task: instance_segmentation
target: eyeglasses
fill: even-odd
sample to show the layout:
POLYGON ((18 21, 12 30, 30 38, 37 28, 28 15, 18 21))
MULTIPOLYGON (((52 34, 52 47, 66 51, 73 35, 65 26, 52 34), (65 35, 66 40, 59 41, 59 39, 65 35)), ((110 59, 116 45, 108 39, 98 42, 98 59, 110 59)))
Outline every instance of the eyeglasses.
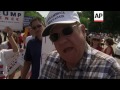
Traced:
POLYGON ((42 25, 38 25, 31 28, 35 30, 38 28, 42 27, 42 25))
MULTIPOLYGON (((72 26, 69 26, 67 27, 62 30, 62 34, 65 36, 70 35, 73 33, 73 29, 72 26)), ((49 36, 51 37, 49 37, 52 42, 56 42, 60 37, 60 33, 54 33, 49 36)))

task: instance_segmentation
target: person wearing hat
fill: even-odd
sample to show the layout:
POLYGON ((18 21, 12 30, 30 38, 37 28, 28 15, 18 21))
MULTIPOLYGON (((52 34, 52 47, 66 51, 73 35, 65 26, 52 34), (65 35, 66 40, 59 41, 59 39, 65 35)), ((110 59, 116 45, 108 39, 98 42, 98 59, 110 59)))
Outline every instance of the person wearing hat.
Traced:
POLYGON ((114 43, 113 39, 111 37, 107 37, 105 40, 105 43, 107 46, 104 51, 104 53, 105 53, 112 56, 113 54, 114 56, 114 51, 112 47, 112 46, 114 43))
POLYGON ((111 78, 115 79, 120 78, 120 66, 116 60, 112 57, 105 54, 91 47, 90 46, 86 41, 86 35, 85 30, 80 22, 79 16, 78 16, 77 12, 73 11, 50 11, 46 19, 46 27, 42 34, 43 38, 44 37, 49 35, 50 39, 53 43, 55 46, 56 50, 51 52, 47 58, 44 64, 39 77, 41 79, 111 79, 111 78))
POLYGON ((100 51, 103 51, 103 48, 101 46, 101 39, 100 35, 94 35, 92 38, 91 43, 91 47, 92 47, 100 51))

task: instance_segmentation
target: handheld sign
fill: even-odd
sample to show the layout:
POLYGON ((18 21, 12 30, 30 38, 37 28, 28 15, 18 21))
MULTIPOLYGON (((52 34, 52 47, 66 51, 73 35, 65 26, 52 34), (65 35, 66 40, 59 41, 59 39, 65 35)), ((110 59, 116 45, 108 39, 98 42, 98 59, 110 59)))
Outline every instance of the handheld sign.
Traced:
POLYGON ((0 11, 0 30, 2 30, 7 26, 8 26, 14 30, 16 31, 24 29, 23 28, 23 23, 24 15, 24 11, 0 11))
POLYGON ((1 53, 1 57, 0 57, 3 64, 3 71, 5 76, 12 74, 20 65, 21 64, 17 63, 17 59, 19 55, 19 52, 14 53, 12 50, 10 50, 2 49, 0 55, 1 53))
POLYGON ((29 26, 30 23, 33 18, 34 17, 26 16, 25 15, 24 20, 23 26, 26 27, 24 26, 29 26))

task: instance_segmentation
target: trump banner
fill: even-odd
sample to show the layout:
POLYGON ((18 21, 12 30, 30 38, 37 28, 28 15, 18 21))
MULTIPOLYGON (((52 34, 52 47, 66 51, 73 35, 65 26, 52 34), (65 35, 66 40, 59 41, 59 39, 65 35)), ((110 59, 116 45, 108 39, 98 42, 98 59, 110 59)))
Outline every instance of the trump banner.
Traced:
POLYGON ((7 26, 8 26, 14 30, 15 31, 19 31, 23 29, 23 25, 24 15, 24 11, 0 11, 0 30, 2 30, 7 26))

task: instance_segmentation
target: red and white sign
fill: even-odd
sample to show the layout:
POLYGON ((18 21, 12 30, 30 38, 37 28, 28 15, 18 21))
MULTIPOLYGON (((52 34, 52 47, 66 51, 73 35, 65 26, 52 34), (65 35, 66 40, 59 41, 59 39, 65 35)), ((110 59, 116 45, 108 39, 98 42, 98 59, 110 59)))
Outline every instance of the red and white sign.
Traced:
POLYGON ((94 11, 94 22, 103 22, 104 20, 104 15, 103 11, 94 11))
POLYGON ((19 52, 13 52, 12 50, 2 49, 0 53, 0 57, 3 67, 3 72, 5 73, 2 73, 6 76, 12 74, 20 65, 21 64, 17 63, 17 59, 19 55, 19 52))
POLYGON ((18 31, 23 29, 23 23, 24 15, 24 11, 0 11, 0 30, 2 30, 7 26, 8 26, 13 29, 13 30, 18 31))
POLYGON ((24 57, 25 53, 25 49, 22 51, 21 51, 17 60, 17 64, 18 63, 22 66, 24 66, 24 60, 25 62, 24 57))

